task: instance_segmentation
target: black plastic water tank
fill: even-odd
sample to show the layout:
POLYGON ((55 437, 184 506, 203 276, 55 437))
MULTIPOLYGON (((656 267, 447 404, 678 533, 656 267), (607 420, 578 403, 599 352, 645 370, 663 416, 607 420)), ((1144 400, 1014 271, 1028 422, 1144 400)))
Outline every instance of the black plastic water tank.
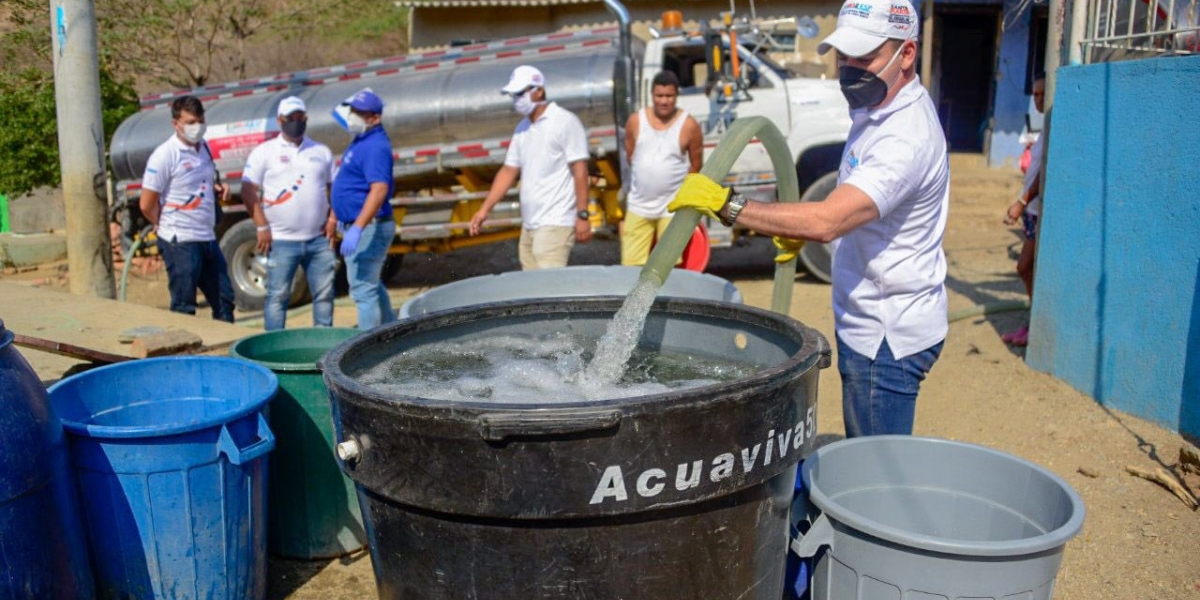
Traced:
POLYGON ((638 342, 641 348, 728 359, 762 366, 753 377, 664 394, 599 401, 556 398, 552 405, 455 402, 394 395, 358 382, 363 373, 398 352, 432 343, 472 339, 483 335, 571 333, 599 340, 622 298, 584 298, 488 304, 400 322, 359 336, 333 349, 322 359, 345 471, 357 482, 381 598, 526 600, 538 598, 776 600, 782 596, 790 505, 798 461, 811 449, 815 435, 818 371, 831 363, 828 343, 820 333, 788 317, 740 305, 682 299, 657 301, 638 342))

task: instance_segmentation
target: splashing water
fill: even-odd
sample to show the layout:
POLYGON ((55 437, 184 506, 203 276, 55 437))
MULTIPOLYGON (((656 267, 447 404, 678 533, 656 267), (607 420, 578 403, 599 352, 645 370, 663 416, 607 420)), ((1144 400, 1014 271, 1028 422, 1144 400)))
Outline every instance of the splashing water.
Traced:
POLYGON ((637 343, 661 284, 650 278, 640 279, 612 320, 590 356, 584 342, 563 333, 541 338, 516 335, 495 336, 464 342, 450 342, 427 345, 404 352, 380 364, 360 377, 361 382, 398 395, 447 400, 522 403, 550 403, 641 396, 746 377, 757 371, 757 366, 683 354, 660 353, 638 350, 637 343))
POLYGON ((584 375, 588 357, 588 341, 559 333, 546 336, 506 335, 425 345, 402 352, 359 376, 361 382, 388 394, 457 401, 508 403, 557 403, 641 396, 700 386, 749 376, 758 370, 757 366, 678 353, 662 353, 636 349, 627 358, 628 366, 614 383, 601 387, 584 375))
POLYGON ((635 348, 660 285, 650 279, 639 279, 637 284, 627 297, 611 322, 597 346, 594 358, 584 373, 584 378, 597 387, 605 387, 611 385, 620 379, 635 348))

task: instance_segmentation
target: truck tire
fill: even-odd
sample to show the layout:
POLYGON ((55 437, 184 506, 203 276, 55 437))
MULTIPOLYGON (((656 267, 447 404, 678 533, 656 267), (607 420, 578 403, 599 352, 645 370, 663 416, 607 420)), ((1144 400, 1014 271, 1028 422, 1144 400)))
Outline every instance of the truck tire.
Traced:
MULTIPOLYGON (((403 263, 404 254, 389 254, 385 260, 381 273, 381 282, 386 286, 390 280, 398 274, 403 263)), ((349 286, 346 268, 345 261, 341 260, 335 276, 335 295, 340 296, 348 295, 349 291, 349 286)))
MULTIPOLYGON (((809 241, 804 244, 799 255, 800 261, 808 272, 821 281, 827 283, 831 283, 831 270, 832 252, 829 244, 823 244, 809 241)), ((827 173, 819 178, 805 190, 799 201, 803 202, 813 202, 822 201, 837 187, 838 175, 836 171, 827 173)))
MULTIPOLYGON (((265 265, 258 260, 259 254, 256 248, 257 238, 255 226, 251 219, 243 219, 227 229, 220 239, 220 248, 227 262, 230 280, 235 294, 235 304, 239 311, 257 311, 263 308, 266 298, 266 274, 265 265)), ((308 299, 307 281, 302 267, 297 269, 293 282, 289 306, 297 306, 308 299)))

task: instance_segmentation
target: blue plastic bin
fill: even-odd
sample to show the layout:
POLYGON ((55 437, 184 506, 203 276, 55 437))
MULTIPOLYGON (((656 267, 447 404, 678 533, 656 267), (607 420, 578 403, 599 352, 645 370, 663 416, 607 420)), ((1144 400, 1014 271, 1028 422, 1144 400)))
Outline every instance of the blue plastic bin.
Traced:
POLYGON ((77 495, 71 471, 61 423, 48 403, 45 389, 30 366, 13 345, 14 336, 0 320, 0 476, 0 599, 49 598, 89 599, 93 597, 93 584, 80 519, 77 495))
POLYGON ((50 400, 64 422, 82 500, 98 595, 102 598, 261 599, 266 592, 266 453, 274 447, 274 438, 261 411, 279 387, 274 373, 261 366, 230 358, 202 357, 171 357, 121 363, 78 374, 49 388, 50 400))

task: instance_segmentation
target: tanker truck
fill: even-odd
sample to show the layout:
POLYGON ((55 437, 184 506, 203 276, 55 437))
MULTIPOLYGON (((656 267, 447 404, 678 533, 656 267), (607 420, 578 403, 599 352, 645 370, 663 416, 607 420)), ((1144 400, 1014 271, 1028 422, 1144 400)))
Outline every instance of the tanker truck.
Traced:
MULTIPOLYGON (((233 188, 233 201, 224 206, 217 230, 241 311, 260 309, 265 299, 265 268, 255 251, 255 230, 238 197, 243 163, 254 146, 277 135, 276 106, 286 96, 299 95, 309 106, 307 136, 327 144, 338 158, 352 137, 335 122, 333 110, 356 91, 369 86, 386 101, 383 121, 394 147, 397 232, 384 277, 393 275, 405 253, 442 252, 518 238, 521 220, 515 190, 493 210, 480 236, 468 236, 468 222, 483 200, 507 150, 508 141, 517 122, 509 100, 498 92, 515 66, 530 63, 546 73, 548 98, 578 115, 589 134, 592 227, 612 231, 623 216, 623 126, 629 114, 650 103, 650 80, 661 70, 674 70, 682 83, 678 104, 695 117, 704 131, 706 151, 715 147, 728 125, 740 116, 761 115, 770 118, 786 134, 805 200, 820 200, 832 189, 849 126, 847 107, 835 80, 797 77, 772 62, 757 42, 725 13, 725 26, 705 27, 696 33, 669 26, 646 41, 631 36, 628 14, 617 0, 605 0, 621 25, 499 40, 151 95, 141 98, 141 110, 120 124, 109 146, 115 188, 113 214, 128 238, 149 233, 136 205, 145 164, 156 146, 173 135, 169 103, 186 94, 200 97, 206 107, 207 143, 222 178, 233 188)), ((774 200, 774 177, 769 159, 759 143, 749 145, 726 180, 751 198, 774 200)), ((813 244, 802 258, 816 276, 828 280, 828 252, 813 244)), ((727 245, 746 232, 729 230, 710 222, 710 244, 727 245)), ((292 299, 301 302, 307 291, 303 273, 297 273, 292 299)))

